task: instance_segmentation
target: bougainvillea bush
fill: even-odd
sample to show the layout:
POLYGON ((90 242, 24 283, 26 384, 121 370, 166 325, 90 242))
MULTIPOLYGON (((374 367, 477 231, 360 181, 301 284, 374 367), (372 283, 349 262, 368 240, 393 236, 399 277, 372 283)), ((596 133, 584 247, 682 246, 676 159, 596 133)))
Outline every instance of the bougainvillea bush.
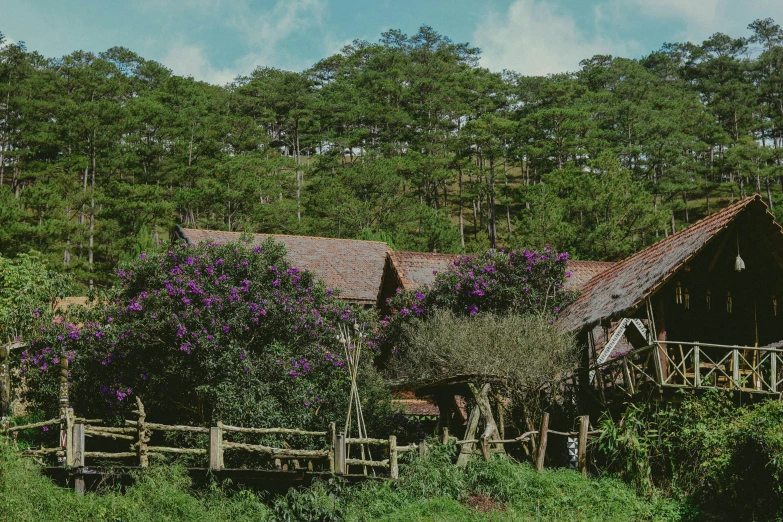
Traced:
POLYGON ((425 320, 433 316, 436 309, 447 310, 457 317, 472 317, 478 314, 536 316, 552 324, 562 309, 574 300, 576 293, 565 289, 565 282, 571 275, 568 269, 568 254, 555 252, 548 248, 543 252, 518 249, 510 252, 493 250, 477 255, 461 256, 452 263, 448 270, 437 274, 430 288, 401 291, 387 302, 392 312, 381 321, 380 344, 384 346, 385 358, 405 348, 406 335, 415 320, 425 320))
MULTIPOLYGON (((158 253, 144 254, 118 271, 119 282, 105 304, 96 306, 78 324, 62 319, 40 326, 40 334, 23 355, 28 385, 28 399, 39 408, 55 410, 57 364, 62 356, 70 360, 71 401, 80 416, 129 417, 137 395, 143 400, 150 420, 213 425, 218 421, 246 426, 325 427, 328 422, 344 420, 349 392, 349 380, 342 349, 336 338, 338 323, 367 325, 368 315, 340 301, 310 273, 287 264, 283 245, 269 241, 257 247, 247 243, 182 245, 158 253)), ((365 414, 368 421, 387 418, 388 401, 371 364, 372 349, 362 367, 361 393, 368 399, 365 414)))

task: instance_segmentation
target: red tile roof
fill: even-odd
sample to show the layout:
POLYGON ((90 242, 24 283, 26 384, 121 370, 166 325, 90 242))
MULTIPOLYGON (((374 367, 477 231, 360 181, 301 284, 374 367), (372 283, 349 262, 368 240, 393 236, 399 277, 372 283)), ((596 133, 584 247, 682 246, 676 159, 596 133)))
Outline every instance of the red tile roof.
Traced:
POLYGON ((58 298, 56 299, 53 307, 55 311, 67 311, 68 307, 80 306, 89 307, 88 296, 74 296, 70 297, 58 298))
MULTIPOLYGON (((375 304, 379 293, 386 256, 391 249, 383 242, 271 234, 252 234, 252 245, 261 244, 270 237, 286 246, 288 260, 293 265, 310 271, 323 280, 328 287, 340 290, 340 297, 346 300, 359 302, 365 304, 375 304)), ((223 243, 238 242, 242 233, 197 229, 181 228, 184 238, 193 244, 205 241, 223 243)))
POLYGON ((709 217, 705 218, 614 265, 591 279, 584 288, 577 301, 564 310, 561 320, 562 326, 571 331, 594 325, 605 319, 613 319, 621 315, 631 313, 639 307, 647 296, 652 294, 686 263, 722 231, 726 229, 741 213, 748 212, 763 219, 766 235, 777 243, 778 248, 783 248, 783 230, 769 211, 760 196, 756 195, 741 200, 709 217))
POLYGON ((393 404, 401 406, 404 414, 414 416, 439 416, 439 409, 436 405, 429 401, 424 399, 400 399, 396 398, 392 400, 393 404))
POLYGON ((389 252, 389 258, 392 266, 404 290, 413 289, 422 286, 427 286, 434 282, 435 278, 434 271, 441 272, 446 271, 451 263, 460 257, 458 254, 424 253, 426 252, 389 252))
POLYGON ((570 277, 566 279, 565 285, 566 289, 573 290, 580 290, 594 277, 616 264, 615 262, 593 261, 586 261, 572 260, 568 262, 568 272, 570 272, 570 277))

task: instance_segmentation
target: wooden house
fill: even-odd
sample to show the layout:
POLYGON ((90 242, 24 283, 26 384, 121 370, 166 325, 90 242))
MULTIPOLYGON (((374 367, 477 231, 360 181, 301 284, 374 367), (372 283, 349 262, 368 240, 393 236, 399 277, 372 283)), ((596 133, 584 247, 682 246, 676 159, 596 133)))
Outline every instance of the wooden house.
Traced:
POLYGON ((644 393, 663 398, 677 397, 676 390, 729 389, 744 397, 778 396, 783 388, 783 308, 779 307, 778 297, 783 295, 783 231, 759 195, 743 199, 630 257, 590 279, 577 300, 564 311, 560 324, 577 334, 582 349, 583 369, 571 378, 572 387, 580 399, 606 406, 644 393))

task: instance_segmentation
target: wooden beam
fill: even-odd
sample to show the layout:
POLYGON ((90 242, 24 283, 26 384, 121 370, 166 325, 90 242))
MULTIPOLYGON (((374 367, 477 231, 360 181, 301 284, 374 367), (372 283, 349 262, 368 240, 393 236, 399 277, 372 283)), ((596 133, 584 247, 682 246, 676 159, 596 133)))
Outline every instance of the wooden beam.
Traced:
POLYGON ((716 266, 721 254, 728 243, 730 235, 730 229, 734 229, 737 227, 731 226, 723 231, 724 236, 721 241, 710 263, 708 270, 709 273, 713 272, 716 266))

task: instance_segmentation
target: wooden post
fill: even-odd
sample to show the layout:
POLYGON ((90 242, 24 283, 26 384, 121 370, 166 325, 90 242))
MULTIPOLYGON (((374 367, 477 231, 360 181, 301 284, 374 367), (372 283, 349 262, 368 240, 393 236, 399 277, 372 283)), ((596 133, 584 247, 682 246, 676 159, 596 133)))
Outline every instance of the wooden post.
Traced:
POLYGON ((488 437, 483 435, 480 439, 481 452, 482 452, 483 457, 486 462, 489 462, 490 458, 489 447, 488 437))
POLYGON ((732 349, 732 363, 733 369, 732 367, 734 386, 738 388, 740 387, 739 378, 739 349, 732 349))
POLYGON ((449 438, 449 431, 448 427, 443 427, 442 430, 441 442, 445 445, 448 444, 449 438))
POLYGON ((346 450, 345 435, 342 433, 336 433, 335 458, 335 474, 340 475, 344 475, 347 473, 346 464, 346 450))
POLYGON ((73 439, 72 443, 73 465, 77 470, 74 481, 74 486, 75 492, 79 495, 83 495, 85 491, 85 485, 82 470, 85 464, 84 454, 85 452, 85 441, 84 424, 78 421, 73 427, 73 439))
POLYGON ((68 408, 66 412, 66 431, 67 435, 66 446, 66 467, 74 467, 74 454, 73 450, 74 444, 74 418, 75 416, 72 409, 68 408))
POLYGON ((579 417, 578 448, 578 468, 581 473, 587 475, 587 436, 589 425, 589 416, 584 415, 579 417))
MULTIPOLYGON (((476 406, 474 406, 469 415, 468 422, 465 433, 465 440, 475 440, 477 429, 481 413, 477 404, 476 406)), ((462 467, 466 466, 474 450, 474 443, 463 443, 460 448, 457 460, 457 466, 462 467)))
POLYGON ((150 435, 146 427, 146 413, 142 402, 140 398, 136 397, 138 416, 137 434, 138 438, 138 447, 137 451, 139 460, 140 467, 144 468, 148 467, 149 462, 147 449, 150 435))
POLYGON ((0 348, 0 418, 10 416, 10 375, 9 354, 10 350, 4 346, 0 348))
POLYGON ((549 413, 545 411, 542 415, 541 423, 539 431, 539 440, 535 464, 538 471, 543 471, 546 452, 547 441, 548 435, 549 413))
POLYGON ((209 467, 211 471, 219 471, 223 468, 222 423, 218 422, 216 427, 210 427, 209 461, 209 467))
POLYGON ((778 356, 777 352, 770 352, 771 358, 771 370, 770 387, 770 391, 777 392, 777 384, 778 380, 777 375, 777 368, 778 356))
POLYGON ((657 376, 661 385, 668 379, 668 361, 666 357, 667 345, 665 344, 667 337, 665 311, 665 304, 662 296, 659 295, 656 300, 657 310, 657 315, 654 319, 656 330, 656 340, 662 343, 658 345, 655 351, 655 360, 657 376))
POLYGON ((418 448, 418 455, 421 457, 425 456, 429 454, 429 449, 427 444, 425 440, 423 440, 419 443, 418 448))
POLYGON ((328 462, 329 460, 329 469, 330 473, 335 473, 335 457, 336 435, 336 426, 334 422, 330 422, 328 427, 329 447, 328 462))
POLYGON ((505 424, 503 404, 501 402, 502 397, 496 394, 495 396, 497 416, 498 418, 497 422, 498 422, 499 435, 500 439, 505 439, 505 424))
POLYGON ((635 389, 634 384, 628 364, 627 358, 624 356, 622 360, 623 364, 623 374, 626 386, 626 390, 632 397, 635 393, 635 389))
POLYGON ((68 415, 69 403, 68 372, 68 358, 61 354, 59 365, 59 412, 61 421, 60 430, 60 437, 59 446, 64 449, 57 453, 58 465, 67 466, 67 448, 69 444, 68 439, 68 424, 67 419, 68 415))
POLYGON ((398 455, 396 437, 395 435, 389 435, 389 460, 390 478, 394 480, 398 479, 399 475, 398 462, 398 455))
POLYGON ((693 347, 694 353, 694 387, 701 387, 700 364, 700 347, 697 345, 693 347))

